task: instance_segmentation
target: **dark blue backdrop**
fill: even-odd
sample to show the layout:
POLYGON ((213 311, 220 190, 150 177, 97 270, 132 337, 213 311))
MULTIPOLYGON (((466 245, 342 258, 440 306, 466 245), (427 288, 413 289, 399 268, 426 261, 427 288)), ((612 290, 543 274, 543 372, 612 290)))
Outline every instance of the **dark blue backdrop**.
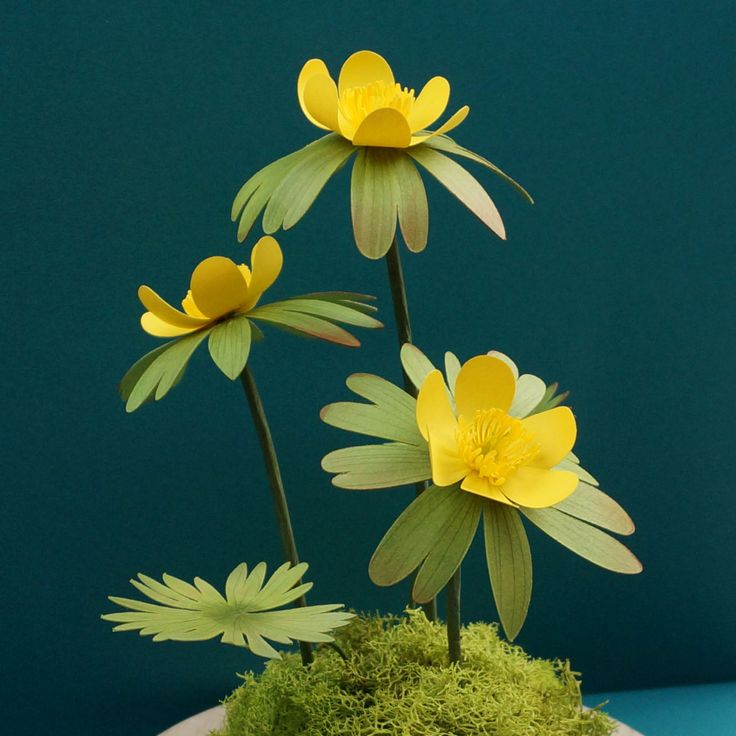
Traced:
MULTIPOLYGON (((536 585, 529 621, 519 640, 533 655, 568 657, 584 672, 587 691, 736 678, 733 461, 733 41, 736 16, 732 2, 535 2, 393 3, 80 2, 6 4, 1 42, 3 101, 3 367, 3 647, 4 695, 18 712, 19 732, 146 734, 216 701, 238 683, 234 673, 259 664, 242 652, 213 643, 156 645, 132 635, 115 635, 97 618, 109 593, 128 594, 127 579, 138 570, 220 581, 239 560, 280 560, 269 497, 242 395, 200 354, 180 387, 162 402, 127 417, 114 389, 127 365, 155 343, 139 330, 136 286, 145 280, 173 300, 180 295, 193 265, 208 254, 246 258, 227 215, 233 194, 252 171, 317 136, 295 103, 295 77, 306 58, 321 55, 334 71, 353 50, 370 47, 388 56, 401 81, 416 87, 438 72, 452 80, 454 107, 470 103, 471 114, 456 136, 518 177, 538 199, 535 208, 481 171, 508 223, 509 242, 499 243, 443 190, 431 184, 431 242, 424 255, 404 257, 417 342, 437 360, 448 347, 466 358, 495 346, 512 354, 523 368, 571 388, 580 428, 579 455, 638 521, 632 545, 647 567, 636 579, 605 573, 534 533, 536 585)), ((372 548, 411 492, 346 493, 332 488, 318 460, 348 437, 318 422, 319 407, 347 395, 342 380, 356 370, 399 379, 384 263, 364 260, 351 244, 347 173, 340 174, 296 230, 282 235, 287 267, 273 295, 337 288, 373 292, 380 297, 387 329, 364 335, 364 349, 352 351, 272 332, 252 357, 282 457, 303 557, 311 563, 317 601, 342 601, 360 609, 398 609, 406 591, 374 589, 365 569, 372 548)), ((479 548, 466 564, 465 619, 494 618, 479 548)))

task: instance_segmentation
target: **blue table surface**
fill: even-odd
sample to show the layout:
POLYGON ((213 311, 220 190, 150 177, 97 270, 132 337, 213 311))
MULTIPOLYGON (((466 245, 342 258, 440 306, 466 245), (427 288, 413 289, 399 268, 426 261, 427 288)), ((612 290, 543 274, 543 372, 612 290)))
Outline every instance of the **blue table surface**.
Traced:
POLYGON ((584 703, 591 708, 604 701, 609 701, 604 710, 614 717, 647 736, 736 736, 736 682, 693 686, 594 694, 585 696, 584 703))

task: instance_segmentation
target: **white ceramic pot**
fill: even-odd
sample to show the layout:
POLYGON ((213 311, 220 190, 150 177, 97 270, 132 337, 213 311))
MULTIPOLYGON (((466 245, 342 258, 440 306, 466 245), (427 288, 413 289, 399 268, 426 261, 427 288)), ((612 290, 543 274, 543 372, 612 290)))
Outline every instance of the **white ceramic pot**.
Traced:
MULTIPOLYGON (((168 729, 158 736, 207 736, 211 730, 221 727, 224 723, 225 713, 222 706, 218 706, 200 713, 168 729)), ((612 736, 643 736, 639 733, 623 724, 619 724, 619 726, 612 736)))

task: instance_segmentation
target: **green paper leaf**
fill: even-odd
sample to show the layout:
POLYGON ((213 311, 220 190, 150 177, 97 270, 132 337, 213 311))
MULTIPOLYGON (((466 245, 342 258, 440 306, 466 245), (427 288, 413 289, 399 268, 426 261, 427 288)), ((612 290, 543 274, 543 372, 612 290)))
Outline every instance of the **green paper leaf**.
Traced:
POLYGON ((409 250, 413 252, 421 252, 427 246, 429 222, 429 212, 426 191, 422 180, 416 166, 408 155, 402 154, 397 157, 393 168, 395 191, 394 195, 396 199, 398 208, 398 220, 402 235, 409 250))
POLYGON ((327 182, 355 151, 351 143, 338 134, 329 134, 310 145, 304 154, 285 174, 270 198, 263 215, 263 228, 265 233, 270 234, 281 228, 288 229, 297 223, 309 209, 327 182))
POLYGON ((499 213, 495 205, 488 194, 477 180, 466 170, 456 162, 433 148, 423 145, 409 149, 409 154, 425 168, 493 232, 502 239, 506 238, 505 228, 499 213))
MULTIPOLYGON (((149 352, 140 358, 126 373, 121 380, 118 387, 121 398, 126 402, 129 398, 131 393, 146 370, 156 358, 171 347, 172 342, 170 341, 149 352)), ((152 392, 149 399, 153 399, 152 392)))
POLYGON ((437 135, 426 141, 425 145, 438 150, 457 155, 466 158, 482 165, 492 171, 505 181, 514 187, 530 204, 534 204, 534 200, 526 189, 520 184, 494 164, 480 155, 469 150, 456 143, 453 139, 443 135, 437 135))
POLYGON ((463 507, 461 496, 470 495, 459 491, 457 486, 446 488, 431 485, 403 511, 386 533, 376 549, 369 564, 369 576, 374 583, 380 586, 390 586, 405 578, 418 567, 431 551, 457 511, 463 507))
POLYGON ((484 531, 486 559, 494 599, 503 628, 509 641, 513 641, 521 630, 526 618, 531 598, 532 584, 532 561, 528 539, 517 510, 508 506, 494 502, 487 502, 484 507, 484 531))
POLYGON ((382 378, 366 374, 354 374, 347 379, 346 383, 351 390, 375 403, 367 404, 352 402, 337 402, 325 406, 320 413, 321 419, 329 425, 357 433, 400 442, 426 448, 426 442, 421 435, 416 423, 416 400, 401 389, 382 378))
POLYGON ((409 342, 401 346, 400 357, 404 371, 418 391, 419 390, 427 376, 436 368, 422 351, 417 347, 409 342))
POLYGON ((187 364, 193 353, 210 332, 212 328, 207 328, 168 343, 157 351, 148 354, 134 365, 122 380, 121 387, 128 391, 126 407, 126 412, 132 412, 151 399, 160 400, 174 386, 181 380, 187 364), (157 353, 151 361, 152 353, 157 353))
POLYGON ((395 180, 397 163, 403 154, 391 149, 365 147, 360 149, 353 168, 351 182, 351 209, 354 235, 357 247, 363 255, 374 260, 387 254, 395 235, 398 205, 395 194, 397 187, 395 180))
POLYGON ((210 332, 208 344, 210 354, 214 362, 227 377, 233 380, 239 376, 245 366, 249 355, 251 344, 251 324, 246 317, 242 316, 229 319, 219 324, 210 332))
POLYGON ((455 487, 454 513, 447 522, 421 567, 414 582, 412 597, 417 603, 427 603, 442 590, 463 561, 477 530, 484 500, 474 494, 463 491, 455 487))
POLYGON ((391 415, 387 416, 385 412, 374 405, 352 402, 335 402, 324 407, 320 413, 320 418, 328 425, 356 433, 373 437, 401 442, 412 445, 418 445, 416 423, 413 417, 410 422, 404 418, 391 415))
POLYGON ((595 486, 599 485, 597 479, 593 476, 579 464, 579 460, 576 459, 572 453, 569 453, 567 458, 566 458, 556 466, 556 469, 567 470, 576 473, 581 480, 590 485, 595 486))
POLYGON ((642 571, 642 566, 638 559, 620 542, 599 529, 553 508, 532 509, 523 508, 519 510, 533 523, 544 532, 561 544, 580 556, 599 566, 612 571, 627 574, 636 574, 642 571))
POLYGON ((299 298, 310 299, 318 299, 322 301, 329 301, 344 305, 368 315, 376 313, 379 309, 374 305, 365 302, 377 300, 375 296, 349 292, 315 292, 303 295, 299 298))
MULTIPOLYGON (((375 375, 364 373, 357 373, 349 375, 346 381, 347 387, 357 395, 372 402, 388 413, 402 416, 412 420, 414 428, 416 425, 416 400, 402 389, 387 380, 375 375)), ((415 444, 425 445, 425 442, 417 428, 413 435, 416 440, 415 444)))
POLYGON ((357 347, 361 344, 354 336, 342 328, 326 320, 313 316, 289 310, 278 304, 273 304, 255 308, 249 312, 249 317, 253 319, 271 323, 299 334, 351 347, 357 347))
POLYGON ((278 303, 279 308, 315 316, 355 326, 374 329, 384 327, 381 322, 347 303, 301 297, 303 298, 294 298, 278 303))
POLYGON ((240 218, 237 235, 241 243, 247 236, 255 222, 272 195, 288 172, 305 156, 309 154, 309 146, 292 153, 273 162, 259 171, 245 183, 236 196, 232 206, 231 219, 235 221, 240 218))
POLYGON ((113 631, 139 630, 142 635, 152 635, 154 641, 199 641, 221 636, 222 643, 248 648, 256 655, 278 659, 280 655, 264 638, 289 645, 294 640, 313 642, 333 641, 328 633, 347 624, 353 615, 342 611, 340 603, 281 610, 269 610, 293 602, 312 587, 312 583, 298 584, 308 566, 304 563, 291 567, 289 562, 278 568, 264 586, 266 563, 258 563, 249 576, 246 564, 241 562, 229 575, 225 585, 226 597, 222 596, 213 586, 200 578, 194 578, 194 585, 164 573, 162 583, 141 573, 130 582, 136 589, 155 603, 111 596, 108 600, 130 610, 103 615, 101 619, 117 623, 113 631))
POLYGON ((456 380, 461 368, 461 364, 456 355, 449 351, 445 353, 445 369, 447 384, 451 393, 454 396, 456 380))
POLYGON ((336 450, 325 456, 322 461, 322 467, 326 472, 339 474, 331 480, 334 485, 341 488, 362 490, 391 488, 427 480, 432 476, 428 448, 401 443, 357 446, 336 450))
POLYGON ((584 482, 580 482, 575 492, 562 502, 555 505, 555 508, 571 516, 621 535, 631 535, 635 530, 635 526, 631 518, 626 512, 615 500, 599 489, 584 482))

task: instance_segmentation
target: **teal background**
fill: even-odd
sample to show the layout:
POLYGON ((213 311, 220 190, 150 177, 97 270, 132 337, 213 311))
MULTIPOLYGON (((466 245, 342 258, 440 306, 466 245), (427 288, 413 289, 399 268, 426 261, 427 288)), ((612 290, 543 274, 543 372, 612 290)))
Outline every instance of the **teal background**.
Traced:
MULTIPOLYGON (((213 643, 159 645, 132 635, 113 635, 99 618, 109 593, 128 595, 127 579, 138 570, 220 581, 239 560, 279 562, 279 549, 257 446, 239 387, 220 376, 203 351, 195 358, 183 384, 163 401, 127 417, 114 386, 129 364, 156 343, 139 330, 136 286, 146 281, 173 301, 181 297, 193 265, 212 253, 247 258, 229 220, 229 203, 242 182, 259 167, 317 137, 295 102, 295 77, 307 57, 322 56, 334 72, 351 51, 371 47, 387 56, 401 82, 418 87, 437 72, 452 80, 452 110, 467 102, 472 112, 455 136, 519 178, 538 199, 533 208, 485 171, 473 169, 493 194, 507 224, 509 243, 497 241, 445 191, 430 182, 431 226, 427 252, 404 257, 416 340, 436 361, 449 348, 466 358, 494 347, 510 353, 523 369, 569 386, 580 429, 579 455, 639 524, 631 543, 647 569, 637 578, 607 574, 533 532, 536 580, 531 613, 519 641, 534 655, 570 658, 592 691, 736 679, 733 447, 733 170, 735 5, 724 2, 482 2, 409 4, 379 1, 362 3, 107 2, 7 3, 0 35, 2 78, 3 379, 2 501, 4 698, 18 714, 17 733, 152 733, 224 696, 238 681, 235 672, 259 666, 248 654, 213 643)), ((311 563, 315 602, 343 601, 359 609, 399 609, 405 588, 376 590, 365 571, 371 550, 412 492, 345 493, 332 488, 319 466, 320 456, 350 439, 317 421, 321 405, 347 396, 343 378, 357 370, 400 378, 384 264, 361 258, 351 241, 347 171, 342 171, 296 229, 282 235, 286 268, 271 296, 339 288, 377 293, 388 326, 353 351, 272 331, 251 357, 281 454, 302 556, 311 563)), ((478 546, 465 565, 465 620, 495 617, 478 546)))

